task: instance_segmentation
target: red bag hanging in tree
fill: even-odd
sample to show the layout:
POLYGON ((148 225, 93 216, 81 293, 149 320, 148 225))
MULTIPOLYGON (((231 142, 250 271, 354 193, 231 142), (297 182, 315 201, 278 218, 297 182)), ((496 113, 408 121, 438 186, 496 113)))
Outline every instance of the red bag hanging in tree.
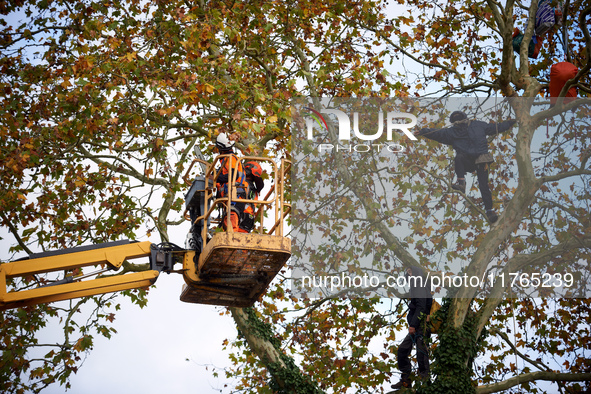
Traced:
MULTIPOLYGON (((550 74, 549 90, 550 96, 551 106, 555 105, 561 90, 567 81, 575 77, 578 71, 577 67, 568 62, 562 62, 555 64, 551 67, 550 74)), ((575 97, 577 96, 577 89, 573 86, 568 91, 565 97, 575 97)), ((567 99, 565 98, 564 103, 571 101, 573 99, 567 99)))

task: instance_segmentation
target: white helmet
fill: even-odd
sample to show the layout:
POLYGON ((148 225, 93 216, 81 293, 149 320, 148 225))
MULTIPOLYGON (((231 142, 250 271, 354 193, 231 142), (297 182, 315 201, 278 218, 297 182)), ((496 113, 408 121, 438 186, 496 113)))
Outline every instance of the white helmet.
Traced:
POLYGON ((217 147, 221 150, 227 150, 232 148, 234 144, 234 142, 230 140, 226 134, 224 133, 220 133, 216 139, 216 147, 217 147))

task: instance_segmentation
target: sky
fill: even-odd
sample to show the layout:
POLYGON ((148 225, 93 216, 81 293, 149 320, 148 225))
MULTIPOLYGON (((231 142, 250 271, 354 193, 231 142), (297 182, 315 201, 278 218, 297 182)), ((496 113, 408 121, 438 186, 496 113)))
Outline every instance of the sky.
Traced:
MULTIPOLYGON (((71 379, 72 388, 67 391, 64 386, 55 383, 42 392, 51 394, 66 393, 88 394, 101 393, 159 393, 168 392, 181 394, 186 393, 217 393, 227 382, 223 376, 219 379, 213 377, 211 366, 222 368, 230 365, 227 352, 222 351, 224 339, 235 339, 237 330, 233 321, 229 315, 220 315, 224 308, 207 305, 183 303, 179 298, 184 281, 179 274, 161 274, 156 283, 149 291, 147 306, 142 309, 130 303, 126 297, 118 297, 122 309, 117 312, 113 326, 118 331, 109 339, 94 334, 94 347, 77 373, 71 379)), ((40 339, 56 337, 61 327, 57 321, 51 323, 40 339)), ((232 392, 226 388, 223 393, 232 392)))

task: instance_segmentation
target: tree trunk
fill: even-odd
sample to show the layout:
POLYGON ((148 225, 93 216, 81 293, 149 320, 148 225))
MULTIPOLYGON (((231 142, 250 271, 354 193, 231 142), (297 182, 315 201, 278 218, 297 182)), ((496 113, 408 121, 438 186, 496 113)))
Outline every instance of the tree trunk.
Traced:
POLYGON ((312 394, 320 394, 322 392, 308 376, 304 375, 292 359, 281 351, 281 344, 277 337, 273 333, 271 325, 262 321, 257 315, 254 308, 230 308, 231 313, 239 331, 239 334, 245 338, 250 348, 258 357, 261 362, 267 369, 271 377, 270 387, 275 393, 312 394))

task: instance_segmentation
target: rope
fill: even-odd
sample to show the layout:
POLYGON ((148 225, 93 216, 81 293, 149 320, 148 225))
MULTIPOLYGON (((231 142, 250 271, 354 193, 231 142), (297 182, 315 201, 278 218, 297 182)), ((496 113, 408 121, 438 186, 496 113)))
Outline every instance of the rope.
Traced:
MULTIPOLYGON (((413 343, 417 350, 418 353, 419 351, 428 357, 429 357, 428 351, 426 352, 421 349, 420 350, 418 344, 417 346, 417 341, 419 338, 423 338, 423 335, 417 334, 409 334, 413 343)), ((424 341, 423 339, 423 343, 425 346, 425 348, 427 348, 424 341)))
MULTIPOLYGON (((513 327, 514 331, 513 332, 514 340, 516 337, 516 332, 517 332, 516 328, 515 313, 513 307, 513 302, 511 299, 510 304, 512 313, 513 327)), ((520 379, 519 377, 518 364, 518 359, 517 352, 514 352, 515 357, 516 375, 518 383, 520 379)), ((510 294, 512 290, 510 286, 510 294)))

